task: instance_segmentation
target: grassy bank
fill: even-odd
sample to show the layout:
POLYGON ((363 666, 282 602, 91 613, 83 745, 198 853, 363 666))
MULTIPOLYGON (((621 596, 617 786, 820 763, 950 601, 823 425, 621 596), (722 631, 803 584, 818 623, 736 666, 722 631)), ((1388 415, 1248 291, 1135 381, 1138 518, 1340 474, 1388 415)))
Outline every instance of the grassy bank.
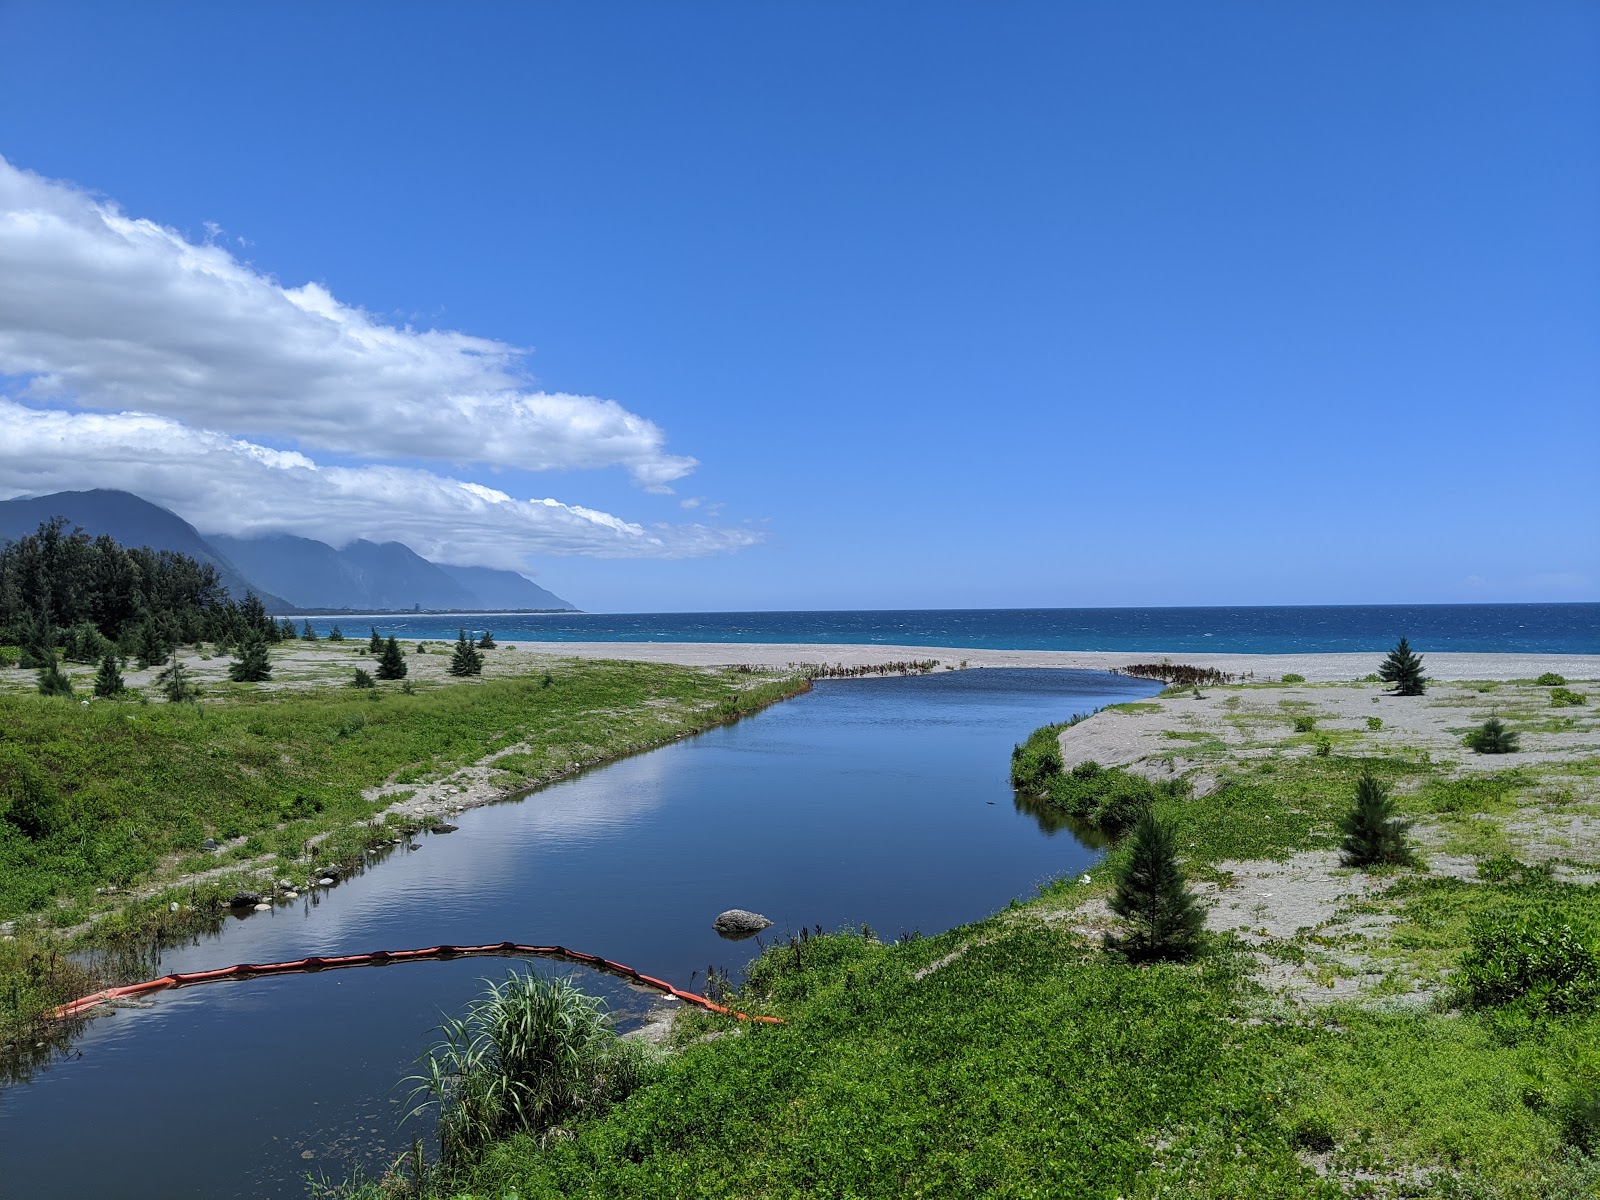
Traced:
MULTIPOLYGON (((972 926, 888 946, 858 932, 789 941, 768 951, 751 969, 738 1003, 781 1015, 788 1023, 699 1040, 726 1027, 699 1014, 680 1017, 681 1050, 623 1104, 541 1140, 523 1134, 496 1142, 464 1169, 423 1189, 438 1196, 902 1196, 1263 1197, 1426 1196, 1571 1200, 1600 1192, 1600 1015, 1548 1006, 1539 992, 1485 996, 1458 991, 1462 959, 1474 952, 1515 956, 1528 929, 1566 929, 1591 948, 1600 934, 1595 841, 1583 832, 1599 813, 1594 717, 1542 734, 1544 693, 1511 686, 1438 690, 1407 708, 1367 690, 1325 695, 1227 687, 1184 703, 1213 705, 1202 719, 1169 697, 1131 712, 1106 712, 1068 732, 1057 776, 1072 777, 1078 747, 1135 746, 1111 767, 1156 783, 1144 798, 1177 829, 1188 872, 1211 906, 1210 950, 1193 965, 1133 967, 1101 950, 1108 884, 1126 850, 1114 844, 1103 864, 972 926), (1411 819, 1419 864, 1368 875, 1338 866, 1336 821, 1367 767, 1388 783, 1411 819), (1489 695, 1528 730, 1529 754, 1492 768, 1463 750, 1446 757, 1489 695)), ((1054 732, 1024 753, 1034 771, 1054 732)), ((1063 803, 1082 805, 1082 787, 1064 788, 1063 803)))
POLYGON ((199 704, 71 700, 14 692, 0 697, 0 915, 9 938, 0 942, 0 1044, 34 1013, 85 984, 81 969, 66 965, 57 931, 101 917, 77 943, 157 936, 214 919, 240 885, 262 886, 257 873, 297 882, 420 825, 426 817, 383 811, 425 791, 439 804, 463 804, 557 777, 576 768, 649 747, 748 712, 807 687, 799 678, 639 663, 545 660, 522 654, 520 672, 457 683, 429 682, 367 690, 328 685, 269 691, 244 685, 213 691, 199 704))

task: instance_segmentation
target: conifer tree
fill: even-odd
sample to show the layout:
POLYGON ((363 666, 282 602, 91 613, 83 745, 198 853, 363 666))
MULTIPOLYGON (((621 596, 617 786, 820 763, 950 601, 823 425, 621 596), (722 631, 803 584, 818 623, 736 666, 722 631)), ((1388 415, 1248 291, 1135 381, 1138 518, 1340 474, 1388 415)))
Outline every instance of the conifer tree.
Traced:
POLYGON ((47 668, 56 661, 54 645, 55 638, 54 631, 47 617, 35 614, 27 620, 22 633, 20 665, 25 668, 47 668))
POLYGON ((73 695, 73 689, 69 676, 62 670, 53 655, 40 669, 37 678, 37 687, 40 694, 47 696, 56 696, 69 697, 73 695))
POLYGON ((357 667, 355 671, 351 686, 358 689, 373 689, 377 686, 372 675, 364 669, 357 667))
POLYGON ((1135 962, 1190 959, 1200 950, 1205 916, 1196 897, 1189 890, 1175 853, 1171 829, 1147 810, 1133 830, 1129 856, 1116 878, 1116 886, 1108 907, 1124 921, 1124 935, 1106 934, 1105 945, 1135 962))
POLYGON ((1381 680, 1395 684, 1394 694, 1402 696, 1419 696, 1424 694, 1425 684, 1421 656, 1412 653, 1406 638, 1402 636, 1398 644, 1379 667, 1378 675, 1381 680))
POLYGON ((327 636, 328 641, 334 643, 342 643, 344 640, 344 636, 340 627, 336 624, 331 627, 327 636))
POLYGON ((115 654, 108 652, 101 660, 94 684, 94 694, 101 698, 109 698, 120 694, 126 689, 115 654))
POLYGON ((136 636, 136 648, 137 664, 140 670, 153 666, 163 666, 167 661, 170 649, 164 640, 158 627, 152 620, 146 619, 141 625, 136 636))
POLYGON ((251 636, 240 644, 237 660, 230 664, 228 670, 229 678, 236 682, 264 682, 271 678, 271 665, 267 645, 261 637, 251 636))
POLYGON ((384 647, 384 643, 375 627, 372 626, 368 647, 369 654, 375 656, 380 655, 383 651, 384 647))
POLYGON ((305 619, 300 635, 302 640, 313 642, 319 640, 309 620, 305 619))
POLYGON ((1394 803, 1383 784, 1368 769, 1364 770, 1358 782, 1354 804, 1339 821, 1339 829, 1343 837, 1341 848, 1343 865, 1362 867, 1382 864, 1405 865, 1414 860, 1405 835, 1412 823, 1396 817, 1394 803))
POLYGON ((483 658, 471 641, 467 639, 464 629, 460 629, 457 640, 448 670, 450 674, 462 677, 481 674, 483 666, 483 658))
POLYGON ((1519 750, 1520 734, 1507 728, 1497 715, 1492 715, 1484 723, 1466 735, 1464 741, 1468 747, 1479 753, 1492 754, 1511 753, 1519 750))
POLYGON ((477 648, 481 650, 492 650, 497 648, 497 644, 493 639, 491 630, 486 629, 477 643, 477 648))
POLYGON ((297 636, 297 631, 292 618, 283 617, 279 626, 279 634, 278 641, 293 641, 297 636))
POLYGON ((395 637, 392 635, 383 643, 376 673, 379 680, 395 680, 404 678, 408 671, 408 665, 395 637))
MULTIPOLYGON (((174 703, 195 702, 198 698, 200 689, 192 683, 180 659, 174 658, 170 664, 155 677, 155 684, 169 702, 174 703)), ((260 647, 265 655, 265 644, 257 643, 260 647)))

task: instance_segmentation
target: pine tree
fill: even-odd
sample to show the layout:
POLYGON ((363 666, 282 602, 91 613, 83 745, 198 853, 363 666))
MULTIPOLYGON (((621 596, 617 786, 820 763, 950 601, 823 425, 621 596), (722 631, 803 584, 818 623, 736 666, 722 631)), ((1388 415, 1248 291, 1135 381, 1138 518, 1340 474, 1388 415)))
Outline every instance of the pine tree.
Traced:
POLYGON ((271 665, 267 644, 259 637, 251 636, 241 643, 238 653, 240 657, 228 667, 229 678, 236 682, 262 682, 271 679, 271 665))
POLYGON ((381 654, 376 673, 378 680, 395 680, 404 678, 408 671, 408 665, 395 638, 392 634, 382 645, 381 654))
POLYGON ((279 626, 279 634, 278 641, 294 641, 298 635, 295 625, 291 618, 283 617, 279 626))
POLYGON ((1132 961, 1187 960, 1200 950, 1205 918, 1199 902, 1189 890, 1175 854, 1171 829, 1147 810, 1133 830, 1129 857, 1117 875, 1115 891, 1109 902, 1110 909, 1123 920, 1125 932, 1120 938, 1107 933, 1104 944, 1132 961))
POLYGON ((355 671, 351 686, 358 689, 373 689, 377 686, 372 675, 364 669, 357 667, 355 671))
POLYGON ((55 634, 48 617, 36 614, 27 619, 22 632, 20 665, 25 669, 47 668, 56 661, 54 644, 55 634))
POLYGON ((69 697, 73 695, 73 689, 69 676, 61 670, 60 666, 52 654, 48 662, 40 668, 37 678, 37 687, 40 694, 47 696, 56 696, 69 697))
POLYGON ((97 697, 110 698, 122 693, 126 687, 114 653, 107 653, 101 660, 94 684, 94 693, 97 697))
POLYGON ((1476 729, 1467 734, 1464 740, 1466 745, 1477 753, 1494 754, 1511 753, 1519 750, 1520 734, 1507 728, 1497 716, 1493 715, 1476 729))
POLYGON ((368 648, 368 654, 375 656, 380 655, 383 651, 384 647, 384 643, 375 627, 372 627, 368 648))
POLYGON ((477 648, 481 650, 492 650, 498 647, 492 636, 492 631, 487 629, 477 643, 477 648))
POLYGON ((1394 694, 1402 696, 1419 696, 1424 694, 1425 688, 1421 656, 1413 654, 1406 638, 1402 637, 1397 645, 1379 667, 1378 676, 1382 680, 1396 685, 1394 694))
POLYGON ((1344 835, 1341 847, 1343 865, 1362 867, 1380 864, 1406 865, 1414 860, 1405 835, 1412 824, 1395 816, 1395 806, 1385 787, 1368 769, 1364 771, 1358 782, 1354 804, 1339 821, 1339 830, 1344 835))
POLYGON ((309 620, 305 619, 300 635, 302 640, 316 642, 318 638, 309 620))
POLYGON ((467 639, 464 629, 458 632, 458 639, 448 669, 450 674, 462 677, 481 674, 483 667, 483 658, 471 641, 467 639))
POLYGON ((158 627, 154 621, 146 619, 141 625, 137 634, 136 643, 137 666, 142 670, 154 666, 163 666, 167 661, 170 649, 162 637, 158 627))
MULTIPOLYGON (((174 658, 170 665, 156 676, 154 683, 170 703, 195 702, 198 698, 200 689, 192 683, 180 659, 174 658)), ((265 644, 257 643, 261 648, 265 655, 265 644)))
POLYGON ((334 643, 342 643, 344 640, 344 636, 340 627, 336 624, 331 627, 327 637, 328 641, 334 643))

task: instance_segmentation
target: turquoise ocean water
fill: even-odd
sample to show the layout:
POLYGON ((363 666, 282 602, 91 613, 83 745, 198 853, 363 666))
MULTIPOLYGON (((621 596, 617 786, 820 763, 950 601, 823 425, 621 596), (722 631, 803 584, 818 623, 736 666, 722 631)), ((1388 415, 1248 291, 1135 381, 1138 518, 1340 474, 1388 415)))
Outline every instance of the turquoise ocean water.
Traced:
POLYGON ((454 638, 460 626, 478 634, 487 626, 500 640, 745 643, 870 644, 1029 650, 1260 653, 1363 652, 1388 650, 1404 634, 1419 651, 1600 654, 1600 603, 1542 604, 836 611, 599 614, 346 614, 311 618, 319 634, 337 623, 346 636, 366 635, 370 627, 405 638, 454 638))

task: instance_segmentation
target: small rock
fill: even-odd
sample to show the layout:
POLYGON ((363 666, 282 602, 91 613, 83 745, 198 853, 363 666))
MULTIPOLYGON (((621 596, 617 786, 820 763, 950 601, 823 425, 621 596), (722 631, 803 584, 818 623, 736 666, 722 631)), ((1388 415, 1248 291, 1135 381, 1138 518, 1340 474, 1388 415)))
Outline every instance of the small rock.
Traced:
POLYGON ((441 822, 433 827, 432 832, 436 834, 447 834, 457 831, 459 827, 457 825, 447 822, 441 822))
POLYGON ((738 938, 752 935, 771 926, 772 922, 762 915, 742 909, 731 909, 723 912, 714 919, 713 927, 721 936, 738 938))
POLYGON ((202 851, 215 852, 218 848, 218 844, 215 839, 208 837, 202 842, 202 851))
POLYGON ((242 891, 235 894, 230 901, 231 906, 237 908, 252 908, 261 903, 261 897, 259 893, 242 891))
POLYGON ((337 880, 330 876, 323 876, 317 880, 318 886, 333 886, 337 880))
POLYGON ((414 851, 421 849, 421 844, 414 842, 408 844, 408 849, 414 851))
POLYGON ((255 905, 253 911, 261 912, 264 911, 271 911, 272 905, 269 903, 262 902, 255 905))
POLYGON ((289 900, 293 900, 298 898, 298 892, 290 888, 285 894, 285 898, 289 900))

